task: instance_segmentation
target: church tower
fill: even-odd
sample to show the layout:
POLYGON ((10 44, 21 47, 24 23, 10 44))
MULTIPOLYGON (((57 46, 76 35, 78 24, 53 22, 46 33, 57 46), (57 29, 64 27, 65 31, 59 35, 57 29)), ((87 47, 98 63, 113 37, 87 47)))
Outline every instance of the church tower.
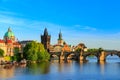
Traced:
POLYGON ((62 38, 62 34, 60 30, 58 38, 58 45, 63 45, 64 42, 62 38))
POLYGON ((41 35, 41 43, 44 45, 45 49, 49 50, 50 44, 50 42, 51 36, 49 35, 48 34, 47 28, 45 28, 44 33, 45 34, 41 35))

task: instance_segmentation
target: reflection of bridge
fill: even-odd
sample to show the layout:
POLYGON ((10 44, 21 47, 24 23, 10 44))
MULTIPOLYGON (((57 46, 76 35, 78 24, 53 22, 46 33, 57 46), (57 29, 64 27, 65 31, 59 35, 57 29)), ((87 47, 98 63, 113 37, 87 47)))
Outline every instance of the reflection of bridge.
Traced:
POLYGON ((57 58, 59 60, 64 60, 65 62, 70 59, 72 59, 78 61, 85 61, 87 57, 91 55, 97 57, 97 61, 105 61, 107 56, 109 55, 114 56, 112 55, 116 55, 120 57, 120 51, 113 50, 109 51, 111 50, 107 51, 104 51, 100 50, 102 51, 97 51, 93 53, 91 52, 85 52, 82 50, 78 51, 80 52, 53 52, 49 53, 51 54, 51 60, 53 58, 57 58))

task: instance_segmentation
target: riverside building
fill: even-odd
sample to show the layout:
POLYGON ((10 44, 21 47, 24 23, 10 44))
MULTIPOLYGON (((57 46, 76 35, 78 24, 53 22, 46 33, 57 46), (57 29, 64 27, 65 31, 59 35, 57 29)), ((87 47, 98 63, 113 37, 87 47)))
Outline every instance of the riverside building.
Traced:
POLYGON ((18 48, 20 52, 21 49, 21 46, 19 42, 17 40, 15 36, 10 27, 9 27, 7 31, 4 35, 3 39, 0 39, 0 49, 4 50, 4 56, 13 56, 14 54, 14 49, 17 48, 18 48))

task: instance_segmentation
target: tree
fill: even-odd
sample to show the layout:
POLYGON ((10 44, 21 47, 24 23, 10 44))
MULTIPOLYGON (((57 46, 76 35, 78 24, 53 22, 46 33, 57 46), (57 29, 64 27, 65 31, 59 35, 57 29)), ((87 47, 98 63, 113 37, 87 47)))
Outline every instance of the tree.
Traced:
POLYGON ((26 43, 25 49, 24 47, 23 54, 24 58, 28 59, 26 60, 36 61, 37 59, 38 46, 36 42, 31 42, 27 44, 26 43))
POLYGON ((4 55, 4 50, 0 49, 0 57, 3 57, 4 55))
POLYGON ((18 52, 20 51, 18 47, 15 47, 14 50, 14 56, 11 56, 11 60, 14 61, 20 61, 21 59, 21 53, 18 52))
POLYGON ((44 49, 44 46, 40 43, 33 41, 34 42, 27 43, 23 50, 23 55, 25 59, 33 61, 47 60, 49 60, 50 56, 48 52, 44 49))
POLYGON ((14 49, 14 54, 18 54, 19 53, 19 49, 20 48, 16 47, 14 49))
POLYGON ((90 55, 94 55, 94 53, 97 53, 103 51, 103 49, 101 48, 95 49, 97 48, 92 48, 94 49, 88 49, 87 53, 88 52, 89 53, 93 53, 90 55))
POLYGON ((88 49, 88 51, 86 52, 94 53, 98 51, 99 50, 94 48, 92 49, 88 49))
POLYGON ((81 50, 81 48, 78 48, 74 51, 77 52, 79 53, 81 50))
POLYGON ((49 60, 50 57, 49 53, 45 50, 43 45, 41 44, 39 44, 39 50, 37 54, 38 54, 38 61, 43 60, 49 60))

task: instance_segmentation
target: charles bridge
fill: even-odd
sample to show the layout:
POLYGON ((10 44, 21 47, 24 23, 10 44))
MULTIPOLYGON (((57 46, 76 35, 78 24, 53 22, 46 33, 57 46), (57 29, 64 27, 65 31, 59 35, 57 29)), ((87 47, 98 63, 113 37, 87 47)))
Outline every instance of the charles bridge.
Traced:
POLYGON ((82 49, 78 52, 62 52, 64 51, 58 52, 50 52, 50 55, 51 59, 55 59, 56 57, 60 62, 60 60, 64 60, 66 63, 68 59, 69 61, 70 59, 78 61, 86 61, 87 59, 86 58, 91 55, 96 57, 98 62, 101 61, 106 61, 107 56, 109 55, 113 56, 114 55, 118 55, 116 56, 120 57, 120 51, 114 50, 99 50, 93 53, 94 52, 89 52, 85 51, 82 49))

